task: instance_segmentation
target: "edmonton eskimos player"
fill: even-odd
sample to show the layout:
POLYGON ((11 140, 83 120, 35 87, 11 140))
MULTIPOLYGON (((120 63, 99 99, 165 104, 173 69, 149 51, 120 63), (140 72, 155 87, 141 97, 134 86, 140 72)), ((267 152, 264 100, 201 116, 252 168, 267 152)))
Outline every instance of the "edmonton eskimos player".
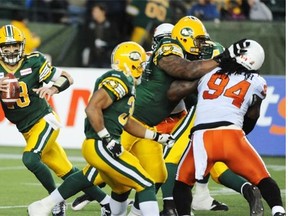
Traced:
MULTIPOLYGON (((20 88, 20 97, 14 105, 7 105, 0 99, 6 118, 15 125, 26 141, 26 145, 23 150, 22 161, 28 170, 32 172, 49 194, 56 188, 54 180, 49 168, 55 172, 58 177, 64 179, 77 170, 69 161, 64 150, 56 140, 59 133, 61 125, 58 117, 47 101, 50 97, 67 89, 73 83, 73 79, 68 73, 50 65, 43 55, 38 52, 31 53, 27 55, 23 55, 25 44, 25 38, 21 31, 12 25, 5 25, 0 30, 0 89, 7 89, 7 82, 4 76, 8 73, 13 73, 19 82, 20 88), (43 86, 43 83, 53 82, 53 86, 43 86)), ((64 216, 66 207, 64 201, 53 207, 52 214, 56 216, 64 216)), ((98 196, 107 196, 103 191, 96 192, 92 189, 92 194, 101 194, 98 196)))
MULTIPOLYGON (((221 61, 229 62, 232 56, 239 55, 243 44, 233 44, 225 53, 221 58, 202 61, 202 60, 191 61, 184 58, 187 55, 192 54, 199 55, 199 53, 205 53, 206 48, 209 44, 202 45, 200 42, 207 40, 207 32, 203 25, 197 18, 188 16, 181 19, 180 25, 183 29, 183 33, 186 38, 164 38, 152 54, 146 67, 144 77, 141 84, 137 88, 137 99, 135 105, 135 109, 133 117, 147 127, 154 127, 170 114, 179 101, 169 101, 166 95, 171 83, 177 78, 182 79, 193 80, 200 77, 210 70, 218 66, 221 61), (194 30, 189 21, 196 20, 198 29, 194 30), (182 23, 183 19, 189 23, 186 29, 186 23, 182 23), (188 44, 193 44, 192 48, 188 44), (181 44, 186 42, 187 40, 187 44, 181 44), (197 43, 194 43, 194 38, 197 43)), ((152 177, 158 186, 165 182, 167 177, 167 172, 163 156, 163 151, 162 147, 151 141, 146 139, 140 139, 124 132, 121 137, 124 148, 136 155, 145 169, 152 177)))
POLYGON ((126 215, 128 195, 133 188, 139 195, 140 207, 143 215, 147 216, 158 215, 159 211, 158 204, 156 198, 154 181, 135 156, 123 148, 120 139, 123 129, 135 136, 153 140, 166 145, 170 144, 174 142, 169 134, 160 134, 145 127, 129 117, 133 114, 134 108, 134 103, 136 95, 135 86, 140 83, 144 65, 146 61, 146 55, 145 51, 141 46, 134 42, 122 42, 113 50, 111 59, 112 69, 96 80, 93 94, 85 110, 87 115, 85 122, 85 134, 86 138, 83 143, 82 148, 83 155, 88 164, 84 169, 70 176, 49 196, 39 201, 32 203, 28 208, 30 216, 48 216, 51 208, 56 204, 80 191, 81 189, 89 187, 96 182, 96 177, 100 175, 103 179, 112 189, 111 195, 110 206, 112 215, 126 215))

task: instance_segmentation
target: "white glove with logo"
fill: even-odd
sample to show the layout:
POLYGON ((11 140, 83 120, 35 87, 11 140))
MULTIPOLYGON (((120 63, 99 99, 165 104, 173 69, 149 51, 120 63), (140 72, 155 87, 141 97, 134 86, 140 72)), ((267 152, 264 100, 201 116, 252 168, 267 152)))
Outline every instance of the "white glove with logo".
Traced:
POLYGON ((174 145, 175 141, 175 139, 171 136, 173 135, 167 134, 163 134, 156 132, 155 133, 155 137, 152 139, 154 140, 169 148, 170 148, 174 145))

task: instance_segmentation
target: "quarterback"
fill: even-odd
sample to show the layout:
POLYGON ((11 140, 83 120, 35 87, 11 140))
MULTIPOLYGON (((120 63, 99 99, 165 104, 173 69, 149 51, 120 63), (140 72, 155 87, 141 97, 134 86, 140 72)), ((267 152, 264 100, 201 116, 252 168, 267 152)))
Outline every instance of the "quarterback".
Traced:
MULTIPOLYGON (((58 117, 47 101, 50 97, 67 89, 73 83, 73 79, 68 73, 50 65, 49 63, 41 53, 36 52, 25 55, 23 54, 25 45, 25 37, 19 29, 12 25, 5 25, 0 30, 0 91, 7 91, 7 78, 3 77, 8 73, 13 73, 19 82, 20 88, 20 96, 14 105, 6 104, 0 99, 6 118, 15 125, 26 141, 26 145, 23 150, 22 161, 28 170, 32 172, 49 194, 56 188, 54 180, 49 168, 55 172, 58 177, 64 179, 71 174, 77 171, 77 168, 73 167, 68 159, 64 150, 56 140, 60 130, 61 125, 58 117), (44 87, 43 83, 53 82, 52 87, 44 87)), ((65 202, 63 201, 55 206, 52 210, 53 216, 65 216, 65 202)), ((94 196, 105 197, 105 192, 92 190, 91 194, 97 194, 94 196)))

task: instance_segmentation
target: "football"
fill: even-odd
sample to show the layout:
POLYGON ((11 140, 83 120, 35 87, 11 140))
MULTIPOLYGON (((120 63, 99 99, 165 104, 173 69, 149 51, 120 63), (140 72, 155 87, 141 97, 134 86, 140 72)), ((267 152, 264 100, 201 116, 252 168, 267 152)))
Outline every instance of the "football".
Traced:
POLYGON ((4 103, 8 106, 10 106, 12 105, 18 100, 20 92, 20 88, 18 80, 13 74, 9 73, 8 74, 4 76, 10 78, 5 81, 9 83, 8 88, 8 92, 1 92, 1 98, 4 103))

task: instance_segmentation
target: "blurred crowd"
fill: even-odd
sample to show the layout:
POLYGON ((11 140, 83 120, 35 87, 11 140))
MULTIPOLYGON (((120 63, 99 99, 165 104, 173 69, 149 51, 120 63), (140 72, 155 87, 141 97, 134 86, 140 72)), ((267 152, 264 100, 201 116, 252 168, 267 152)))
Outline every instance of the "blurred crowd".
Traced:
MULTIPOLYGON (((0 18, 11 18, 13 15, 13 9, 23 9, 27 11, 30 20, 41 22, 66 23, 83 23, 91 18, 91 9, 95 3, 106 5, 108 18, 119 23, 127 16, 131 15, 131 11, 128 10, 130 4, 140 6, 146 4, 146 2, 153 2, 158 5, 162 5, 169 4, 168 8, 174 13, 170 13, 170 17, 166 17, 169 19, 177 18, 178 14, 185 15, 194 15, 205 20, 212 20, 216 19, 225 20, 272 20, 273 18, 271 8, 285 6, 285 0, 181 0, 183 1, 175 0, 0 0, 0 7, 1 13, 0 18)), ((277 13, 276 16, 279 18, 277 13)), ((284 15, 282 18, 285 19, 284 15)))
MULTIPOLYGON (((225 20, 238 21, 245 21, 249 20, 258 21, 270 21, 279 19, 279 15, 275 11, 271 10, 271 5, 281 5, 285 7, 285 0, 79 0, 78 0, 0 0, 0 19, 11 19, 25 27, 28 21, 39 22, 45 22, 61 24, 74 25, 80 28, 82 40, 81 48, 82 58, 82 66, 87 67, 106 67, 110 65, 110 55, 113 48, 120 42, 127 40, 132 40, 139 43, 145 48, 149 49, 151 44, 151 34, 156 26, 164 22, 169 22, 173 24, 182 17, 186 15, 192 15, 197 17, 204 21, 209 21, 220 22, 225 20)), ((31 33, 31 42, 34 38, 35 48, 39 46, 41 39, 31 33)), ((281 19, 285 20, 285 12, 284 15, 281 19)))

